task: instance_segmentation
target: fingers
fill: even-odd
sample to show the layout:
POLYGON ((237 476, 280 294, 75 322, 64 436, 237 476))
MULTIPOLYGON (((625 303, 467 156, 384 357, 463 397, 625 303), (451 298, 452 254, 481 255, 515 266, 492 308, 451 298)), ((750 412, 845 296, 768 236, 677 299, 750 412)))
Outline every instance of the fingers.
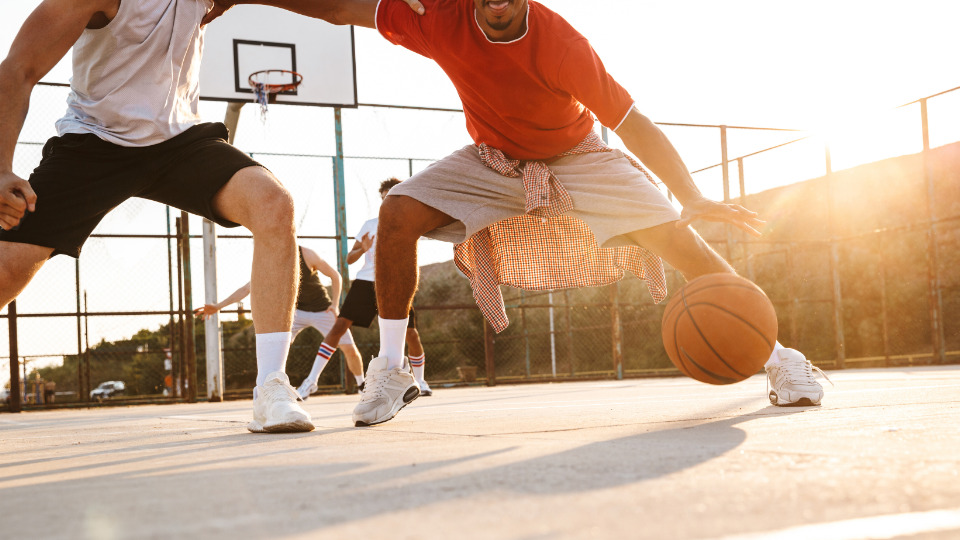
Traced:
POLYGON ((200 25, 202 27, 206 25, 221 16, 226 10, 218 4, 215 4, 213 8, 211 8, 203 18, 200 25))
POLYGON ((412 9, 422 16, 425 12, 425 7, 417 0, 405 0, 410 7, 412 9))
POLYGON ((19 193, 17 194, 26 202, 27 210, 30 212, 34 212, 37 199, 37 195, 36 194, 28 182, 23 182, 17 189, 19 193))
POLYGON ((5 213, 0 209, 0 229, 8 230, 12 229, 18 225, 22 215, 18 216, 7 213, 5 213))
MULTIPOLYGON (((28 208, 32 211, 34 205, 28 202, 24 196, 18 191, 11 191, 4 194, 0 200, 0 226, 7 231, 17 226, 28 208)), ((36 195, 30 190, 34 204, 36 200, 36 195)))
POLYGON ((726 204, 716 203, 706 208, 700 209, 684 209, 680 220, 676 222, 676 227, 681 228, 690 225, 697 220, 727 223, 733 225, 751 235, 758 237, 763 236, 759 229, 766 225, 766 221, 758 218, 759 214, 736 204, 726 204))

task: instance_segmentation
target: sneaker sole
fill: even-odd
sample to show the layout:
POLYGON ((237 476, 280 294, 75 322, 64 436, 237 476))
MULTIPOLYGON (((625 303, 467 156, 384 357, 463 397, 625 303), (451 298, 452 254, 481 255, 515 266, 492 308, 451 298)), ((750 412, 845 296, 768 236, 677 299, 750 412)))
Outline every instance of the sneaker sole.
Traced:
POLYGON ((390 414, 385 417, 372 422, 355 421, 355 427, 367 427, 384 423, 392 419, 406 406, 411 403, 420 396, 420 390, 415 386, 411 386, 404 395, 400 406, 390 414), (411 389, 417 393, 408 399, 408 397, 411 393, 411 389))
POLYGON ((263 426, 255 422, 250 422, 247 427, 250 432, 255 433, 291 433, 308 432, 312 431, 316 428, 310 421, 304 420, 297 420, 299 421, 281 423, 269 426, 263 426))
POLYGON ((768 397, 772 405, 783 407, 787 407, 820 406, 821 402, 812 400, 811 398, 803 397, 794 402, 784 402, 780 401, 779 397, 776 393, 771 391, 768 397))

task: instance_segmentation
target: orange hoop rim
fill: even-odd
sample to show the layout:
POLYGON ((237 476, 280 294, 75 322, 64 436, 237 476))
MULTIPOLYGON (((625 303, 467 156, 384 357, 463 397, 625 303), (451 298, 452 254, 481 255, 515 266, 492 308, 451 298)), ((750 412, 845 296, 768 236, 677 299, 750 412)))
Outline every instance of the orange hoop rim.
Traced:
POLYGON ((303 76, 299 73, 291 70, 279 69, 270 69, 253 72, 248 78, 248 83, 255 91, 259 88, 263 92, 267 94, 277 94, 283 92, 296 90, 299 85, 303 82, 303 76), (257 82, 254 78, 258 75, 270 73, 283 73, 293 75, 294 81, 290 83, 274 84, 257 82))

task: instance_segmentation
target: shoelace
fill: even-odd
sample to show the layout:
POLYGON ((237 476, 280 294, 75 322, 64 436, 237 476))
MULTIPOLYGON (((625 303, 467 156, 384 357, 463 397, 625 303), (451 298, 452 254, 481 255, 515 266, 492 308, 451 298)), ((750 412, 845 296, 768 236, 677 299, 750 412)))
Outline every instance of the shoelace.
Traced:
POLYGON ((278 401, 284 398, 291 398, 295 401, 302 401, 302 400, 298 393, 288 384, 283 384, 282 382, 277 384, 265 385, 263 386, 265 395, 271 401, 278 401))
POLYGON ((365 386, 361 396, 361 402, 365 402, 375 400, 383 395, 383 388, 391 376, 391 370, 379 370, 372 373, 368 372, 365 386))
MULTIPOLYGON (((818 373, 832 385, 830 386, 835 386, 831 379, 819 368, 815 366, 807 359, 800 360, 795 358, 789 358, 780 360, 780 368, 788 383, 812 384, 816 382, 816 377, 814 371, 818 373)), ((767 390, 769 393, 769 378, 767 378, 767 390)))

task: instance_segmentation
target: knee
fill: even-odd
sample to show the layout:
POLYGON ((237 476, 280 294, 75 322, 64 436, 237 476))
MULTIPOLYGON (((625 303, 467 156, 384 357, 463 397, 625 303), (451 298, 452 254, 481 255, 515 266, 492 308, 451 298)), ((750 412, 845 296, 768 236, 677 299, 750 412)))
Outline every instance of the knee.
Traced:
POLYGON ((255 234, 282 235, 293 235, 295 231, 295 225, 294 202, 291 194, 279 183, 271 183, 258 192, 252 203, 252 209, 249 214, 248 223, 241 223, 255 234))
POLYGON ((413 198, 401 195, 394 195, 386 198, 382 204, 380 210, 377 236, 381 240, 387 238, 386 242, 409 240, 415 241, 425 234, 453 220, 441 212, 420 202, 413 198))
POLYGON ((334 323, 328 334, 329 335, 340 337, 350 328, 351 322, 339 316, 334 323))

